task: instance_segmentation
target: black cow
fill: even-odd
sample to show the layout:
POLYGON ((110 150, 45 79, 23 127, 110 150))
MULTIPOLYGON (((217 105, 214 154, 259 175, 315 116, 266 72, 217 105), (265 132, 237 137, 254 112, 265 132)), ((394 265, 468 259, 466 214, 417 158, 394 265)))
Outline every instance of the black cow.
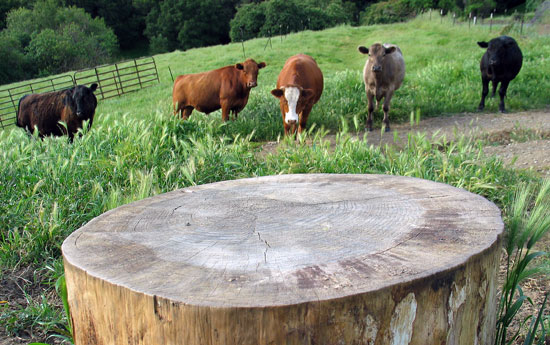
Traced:
POLYGON ((482 93, 482 97, 478 109, 483 111, 485 104, 485 99, 488 93, 488 85, 490 80, 492 83, 492 96, 494 96, 499 82, 501 83, 499 91, 500 101, 499 106, 499 110, 504 113, 505 109, 504 100, 509 83, 514 79, 521 69, 522 63, 522 53, 517 43, 513 38, 506 36, 501 36, 486 42, 477 42, 480 47, 487 49, 481 60, 480 65, 483 86, 482 93))
POLYGON ((27 130, 32 133, 37 129, 41 138, 48 135, 61 136, 67 134, 72 142, 75 133, 82 127, 85 120, 89 120, 88 129, 92 124, 97 104, 97 100, 94 93, 98 85, 94 83, 89 88, 83 85, 79 85, 70 89, 39 94, 35 94, 25 95, 20 99, 16 125, 27 130), (60 120, 65 123, 66 127, 60 124, 60 120))

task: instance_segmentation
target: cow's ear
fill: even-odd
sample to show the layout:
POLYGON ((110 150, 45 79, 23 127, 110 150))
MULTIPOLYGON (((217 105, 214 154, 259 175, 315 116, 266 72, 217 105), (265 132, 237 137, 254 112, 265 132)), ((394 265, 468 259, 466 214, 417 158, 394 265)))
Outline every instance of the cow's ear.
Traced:
POLYGON ((262 62, 258 64, 258 68, 260 69, 266 67, 266 63, 264 62, 262 62))
POLYGON ((484 41, 480 42, 477 42, 478 45, 482 48, 488 48, 488 43, 484 41))
POLYGON ((96 83, 94 83, 90 85, 90 90, 93 92, 95 92, 98 86, 98 84, 96 83))
POLYGON ((367 54, 369 53, 369 49, 364 46, 359 46, 358 49, 358 51, 362 53, 363 54, 367 54))
POLYGON ((305 99, 307 99, 313 96, 314 92, 312 89, 302 89, 299 95, 305 99))
POLYGON ((238 62, 235 66, 237 69, 241 70, 245 69, 244 68, 243 64, 239 63, 238 62))
POLYGON ((284 95, 284 91, 281 89, 273 89, 271 92, 271 94, 277 98, 279 98, 283 96, 284 95))
POLYGON ((385 49, 385 54, 390 54, 396 51, 396 47, 394 46, 392 46, 385 49))

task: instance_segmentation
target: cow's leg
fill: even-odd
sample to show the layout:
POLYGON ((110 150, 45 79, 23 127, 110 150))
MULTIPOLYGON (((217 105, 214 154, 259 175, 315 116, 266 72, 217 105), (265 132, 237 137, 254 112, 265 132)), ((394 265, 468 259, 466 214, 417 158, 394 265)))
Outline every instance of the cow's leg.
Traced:
POLYGON ((500 101, 499 106, 499 111, 503 113, 505 113, 505 108, 504 99, 506 95, 508 84, 509 86, 509 81, 502 81, 499 90, 500 101))
POLYGON ((299 122, 298 133, 302 133, 302 131, 306 129, 307 122, 308 118, 313 106, 313 104, 305 107, 299 117, 299 122))
POLYGON ((222 100, 220 103, 221 103, 222 116, 222 120, 223 122, 227 122, 229 120, 230 110, 231 112, 230 106, 227 101, 222 100))
POLYGON ((369 132, 373 130, 373 121, 374 101, 374 94, 367 91, 368 109, 366 128, 369 132))
POLYGON ((385 132, 389 132, 390 130, 389 115, 390 103, 393 95, 393 91, 388 91, 384 99, 383 108, 384 116, 383 121, 385 125, 385 132))
POLYGON ((183 108, 181 111, 181 116, 183 120, 187 120, 191 114, 194 109, 192 106, 190 106, 183 108))
POLYGON ((488 85, 490 80, 488 78, 482 77, 482 87, 483 85, 482 91, 482 95, 480 103, 478 107, 479 112, 480 111, 484 109, 485 105, 485 99, 489 91, 488 85))
POLYGON ((491 97, 494 97, 495 95, 498 84, 498 81, 492 80, 491 79, 492 86, 492 90, 491 97))

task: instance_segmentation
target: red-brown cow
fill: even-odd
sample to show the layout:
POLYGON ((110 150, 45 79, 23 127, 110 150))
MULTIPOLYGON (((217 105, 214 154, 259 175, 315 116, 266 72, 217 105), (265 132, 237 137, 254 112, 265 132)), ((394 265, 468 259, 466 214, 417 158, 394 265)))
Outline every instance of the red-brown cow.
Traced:
POLYGON ((51 135, 57 136, 68 135, 72 142, 75 133, 83 127, 83 121, 88 120, 88 128, 91 128, 97 104, 97 100, 94 94, 98 85, 94 83, 89 87, 79 85, 67 90, 57 91, 39 94, 32 94, 23 96, 19 102, 16 125, 27 130, 32 133, 37 129, 40 137, 51 135), (66 127, 60 124, 60 121, 65 123, 66 127))
POLYGON ((246 106, 251 88, 257 86, 257 78, 259 70, 266 66, 265 62, 257 63, 252 59, 248 59, 243 63, 239 63, 214 70, 205 72, 178 76, 174 84, 173 93, 174 115, 180 113, 183 119, 188 119, 194 108, 207 114, 222 108, 222 120, 226 122, 229 118, 229 114, 231 111, 236 119, 239 112, 246 106))
POLYGON ((277 88, 270 91, 274 96, 279 99, 282 115, 285 134, 296 133, 296 126, 299 134, 306 128, 307 120, 313 106, 320 98, 324 87, 323 75, 315 60, 311 57, 303 54, 299 54, 289 58, 285 63, 277 81, 277 88))

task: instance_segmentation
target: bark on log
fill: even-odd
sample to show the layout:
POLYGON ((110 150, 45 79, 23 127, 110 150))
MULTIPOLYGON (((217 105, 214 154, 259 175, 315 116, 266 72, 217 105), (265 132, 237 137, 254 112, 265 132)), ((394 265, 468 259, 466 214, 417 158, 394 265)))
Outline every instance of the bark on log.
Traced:
POLYGON ((447 185, 413 178, 378 175, 344 175, 310 174, 274 176, 230 181, 186 188, 123 206, 97 217, 67 238, 62 247, 76 345, 169 344, 201 345, 286 344, 437 344, 456 345, 489 344, 493 343, 496 314, 496 283, 501 237, 503 226, 498 208, 484 198, 447 185))

